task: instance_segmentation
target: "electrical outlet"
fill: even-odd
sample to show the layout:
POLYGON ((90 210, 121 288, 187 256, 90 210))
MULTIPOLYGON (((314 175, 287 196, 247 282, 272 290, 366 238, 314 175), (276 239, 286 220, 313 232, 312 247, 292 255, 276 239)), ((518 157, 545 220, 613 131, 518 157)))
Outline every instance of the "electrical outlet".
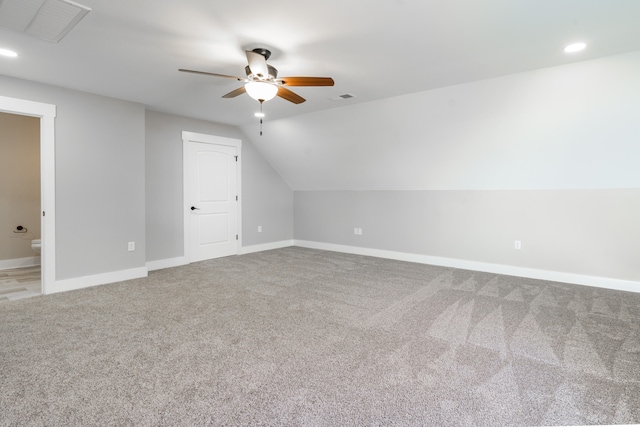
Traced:
POLYGON ((258 232, 261 233, 262 231, 262 226, 258 226, 258 232))
POLYGON ((133 242, 128 242, 128 251, 135 251, 135 242, 131 241, 133 242))
POLYGON ((517 240, 515 240, 514 245, 514 249, 517 250, 521 250, 521 241, 517 240))
POLYGON ((354 235, 362 235, 362 228, 354 228, 354 235))

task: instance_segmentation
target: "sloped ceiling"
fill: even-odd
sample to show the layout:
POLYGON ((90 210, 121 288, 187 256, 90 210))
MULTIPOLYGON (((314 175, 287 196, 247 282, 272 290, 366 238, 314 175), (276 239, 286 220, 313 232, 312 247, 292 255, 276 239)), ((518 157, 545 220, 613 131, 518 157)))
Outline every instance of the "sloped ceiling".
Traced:
MULTIPOLYGON (((274 159, 290 157, 286 151, 293 142, 306 141, 316 152, 328 149, 319 145, 335 132, 351 132, 350 143, 363 144, 357 130, 336 126, 328 111, 455 85, 633 51, 640 50, 640 0, 328 0, 313 3, 291 0, 262 1, 160 0, 80 0, 93 10, 57 45, 0 27, 0 47, 18 52, 18 58, 0 58, 0 74, 22 78, 142 103, 149 109, 244 127, 248 136, 294 188, 333 187, 327 174, 326 185, 303 183, 302 175, 292 174, 274 159), (294 89, 308 101, 298 106, 277 98, 265 104, 265 131, 279 142, 264 152, 255 127, 258 104, 247 96, 221 100, 222 95, 238 87, 234 80, 179 73, 179 67, 240 76, 246 63, 243 51, 255 47, 268 47, 273 53, 269 62, 279 69, 280 76, 312 75, 334 77, 335 87, 294 89), (586 51, 570 56, 562 52, 564 45, 577 41, 589 43, 586 51), (323 138, 316 138, 305 125, 310 113, 318 113, 310 120, 322 128, 323 138), (338 101, 330 99, 347 92, 356 98, 338 101)), ((344 156, 339 147, 327 153, 323 168, 339 163, 344 156)), ((349 120, 367 120, 356 111, 349 120)), ((360 187, 356 179, 349 187, 360 187)))
POLYGON ((265 122, 262 137, 256 124, 243 125, 243 130, 293 190, 462 190, 640 188, 640 145, 637 140, 640 133, 640 50, 618 55, 378 100, 265 122))

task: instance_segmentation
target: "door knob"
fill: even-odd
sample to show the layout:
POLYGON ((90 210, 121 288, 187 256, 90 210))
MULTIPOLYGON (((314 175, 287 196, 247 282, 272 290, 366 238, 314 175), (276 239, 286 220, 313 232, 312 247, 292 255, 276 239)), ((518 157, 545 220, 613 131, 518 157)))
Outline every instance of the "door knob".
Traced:
POLYGON ((190 209, 193 211, 196 210, 200 210, 200 209, 193 206, 192 205, 190 209))

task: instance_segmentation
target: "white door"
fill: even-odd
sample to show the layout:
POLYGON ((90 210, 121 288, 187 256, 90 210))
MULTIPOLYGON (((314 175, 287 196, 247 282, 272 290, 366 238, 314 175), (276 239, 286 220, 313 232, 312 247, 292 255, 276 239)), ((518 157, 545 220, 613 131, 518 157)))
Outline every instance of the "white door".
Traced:
POLYGON ((238 206, 237 147, 187 141, 185 148, 185 187, 186 215, 189 219, 189 247, 188 258, 192 262, 238 254, 238 206))

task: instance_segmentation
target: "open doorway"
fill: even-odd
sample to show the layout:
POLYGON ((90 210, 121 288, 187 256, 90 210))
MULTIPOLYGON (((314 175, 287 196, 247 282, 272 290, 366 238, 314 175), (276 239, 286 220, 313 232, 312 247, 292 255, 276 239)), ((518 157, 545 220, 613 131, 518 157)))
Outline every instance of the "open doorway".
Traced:
POLYGON ((36 117, 0 112, 0 236, 0 302, 41 295, 41 224, 40 135, 40 119, 36 117))
MULTIPOLYGON (((40 201, 39 224, 35 227, 40 229, 41 244, 40 257, 41 271, 40 276, 40 293, 44 294, 55 292, 55 164, 54 157, 55 149, 54 145, 55 137, 54 125, 56 110, 54 105, 0 96, 0 112, 23 116, 27 116, 39 119, 40 177, 40 201)), ((23 225, 18 223, 15 230, 0 230, 4 233, 16 231, 22 232, 16 228, 23 225)), ((29 233, 28 226, 25 234, 29 233)))

